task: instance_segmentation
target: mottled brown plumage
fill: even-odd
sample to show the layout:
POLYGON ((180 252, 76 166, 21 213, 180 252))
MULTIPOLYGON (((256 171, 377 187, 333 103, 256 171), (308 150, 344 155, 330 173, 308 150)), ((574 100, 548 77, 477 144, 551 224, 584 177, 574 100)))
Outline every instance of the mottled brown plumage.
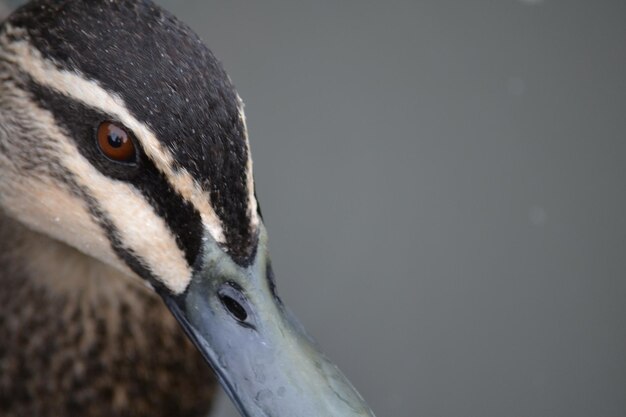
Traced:
POLYGON ((198 352, 191 344, 161 301, 153 292, 109 267, 63 244, 26 229, 0 213, 0 368, 0 415, 7 417, 57 417, 61 416, 98 417, 130 416, 135 417, 193 417, 206 416, 215 394, 215 385, 212 373, 198 352))

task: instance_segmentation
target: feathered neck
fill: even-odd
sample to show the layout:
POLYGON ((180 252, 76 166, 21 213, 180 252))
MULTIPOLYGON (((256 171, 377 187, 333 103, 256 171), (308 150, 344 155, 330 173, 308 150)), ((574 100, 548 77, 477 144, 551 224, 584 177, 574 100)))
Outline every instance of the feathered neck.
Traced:
POLYGON ((97 416, 206 416, 214 395, 214 377, 195 349, 188 341, 160 300, 139 282, 90 257, 60 242, 32 231, 0 213, 0 356, 0 408, 5 416, 37 415, 42 417, 97 416))

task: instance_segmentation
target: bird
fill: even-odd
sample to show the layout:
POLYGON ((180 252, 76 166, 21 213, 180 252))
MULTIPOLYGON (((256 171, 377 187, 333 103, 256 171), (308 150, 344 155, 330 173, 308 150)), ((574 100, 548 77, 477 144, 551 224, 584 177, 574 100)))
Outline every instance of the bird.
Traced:
POLYGON ((321 352, 277 294, 262 215, 256 195, 244 105, 220 62, 189 27, 150 0, 34 0, 17 9, 0 24, 0 415, 7 417, 27 416, 48 417, 146 416, 192 417, 207 416, 214 401, 219 382, 242 415, 252 417, 374 416, 371 410, 338 368, 321 352))

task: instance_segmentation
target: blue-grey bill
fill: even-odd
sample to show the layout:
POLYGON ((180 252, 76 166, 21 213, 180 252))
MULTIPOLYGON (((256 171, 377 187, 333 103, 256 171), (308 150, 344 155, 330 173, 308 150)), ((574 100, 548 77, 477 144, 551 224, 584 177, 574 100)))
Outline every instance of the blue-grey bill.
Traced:
POLYGON ((255 262, 246 268, 238 266, 213 243, 207 243, 202 271, 195 276, 186 292, 179 296, 162 295, 168 306, 214 370, 221 384, 244 417, 338 417, 375 416, 355 389, 337 367, 320 352, 298 323, 275 295, 271 284, 267 277, 268 267, 265 232, 261 230, 255 262), (233 299, 235 306, 243 309, 228 308, 233 299))

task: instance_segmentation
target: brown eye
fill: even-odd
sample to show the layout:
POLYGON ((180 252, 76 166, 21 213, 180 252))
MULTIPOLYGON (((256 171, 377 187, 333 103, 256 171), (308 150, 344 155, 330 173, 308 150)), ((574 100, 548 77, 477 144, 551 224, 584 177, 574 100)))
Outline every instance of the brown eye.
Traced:
POLYGON ((135 155, 135 148, 132 139, 125 129, 111 122, 103 122, 98 126, 97 136, 98 144, 102 152, 110 159, 121 162, 133 162, 135 155))

